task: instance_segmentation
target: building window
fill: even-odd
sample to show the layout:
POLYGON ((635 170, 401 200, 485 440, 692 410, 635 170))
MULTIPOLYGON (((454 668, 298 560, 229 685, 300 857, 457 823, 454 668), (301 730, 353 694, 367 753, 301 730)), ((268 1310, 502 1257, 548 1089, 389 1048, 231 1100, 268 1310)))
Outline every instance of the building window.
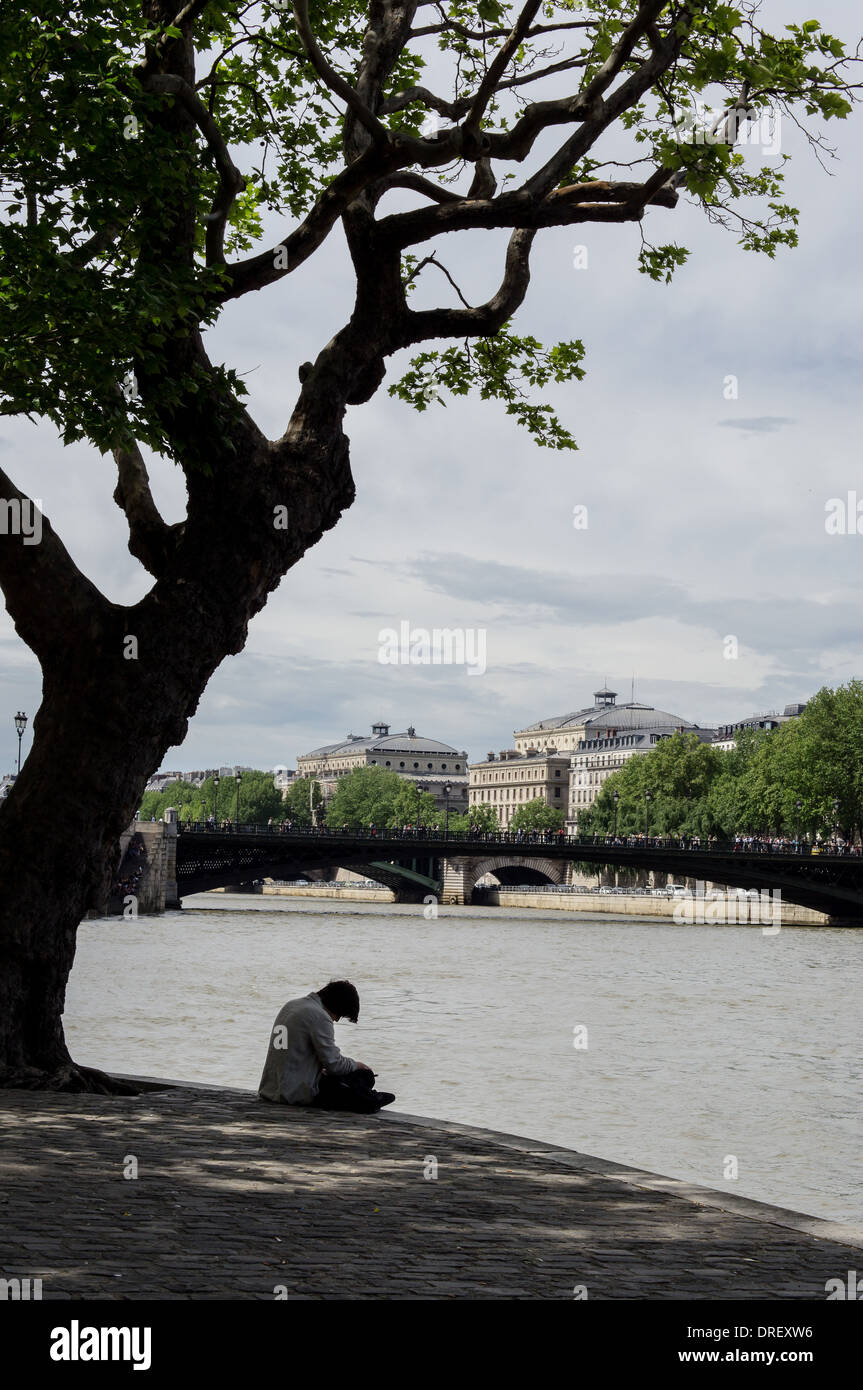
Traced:
POLYGON ((441 766, 441 770, 446 770, 446 766, 448 765, 442 763, 441 766))
POLYGON ((391 765, 391 763, 388 759, 385 764, 385 766, 390 767, 391 765))
POLYGON ((429 762, 428 764, 427 762, 427 768, 428 770, 432 770, 433 764, 429 762))
POLYGON ((405 767, 405 762, 403 761, 402 760, 399 764, 400 767, 403 768, 405 767))
POLYGON ((414 762, 413 766, 416 770, 419 766, 418 762, 414 762))

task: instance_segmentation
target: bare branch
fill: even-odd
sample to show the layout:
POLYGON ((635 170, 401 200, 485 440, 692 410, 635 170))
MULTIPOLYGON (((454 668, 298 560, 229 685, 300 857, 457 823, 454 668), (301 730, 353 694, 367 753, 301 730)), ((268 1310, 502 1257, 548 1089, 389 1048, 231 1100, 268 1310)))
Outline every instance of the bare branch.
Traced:
POLYGON ((404 336, 399 346, 405 347, 430 339, 444 337, 488 336, 498 331, 514 313, 524 299, 530 280, 529 258, 535 231, 518 228, 510 237, 506 257, 504 277, 496 294, 482 306, 460 309, 449 308, 426 311, 409 311, 404 324, 404 336))
POLYGON ((528 0, 523 9, 515 26, 495 56, 481 83, 464 124, 465 131, 475 135, 478 130, 487 106, 511 59, 524 39, 532 21, 541 5, 542 0, 528 0))
POLYGON ((407 279, 406 284, 416 279, 423 269, 428 265, 433 265, 441 271, 450 283, 465 308, 470 309, 471 307, 455 280, 445 266, 436 259, 436 253, 432 253, 417 264, 412 273, 407 279))

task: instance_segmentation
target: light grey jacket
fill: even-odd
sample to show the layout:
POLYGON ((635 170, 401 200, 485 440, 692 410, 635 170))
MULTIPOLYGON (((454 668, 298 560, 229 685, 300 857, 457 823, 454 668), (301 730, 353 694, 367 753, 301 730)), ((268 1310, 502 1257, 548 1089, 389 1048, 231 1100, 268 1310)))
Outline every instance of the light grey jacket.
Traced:
POLYGON ((356 1068, 356 1062, 342 1055, 335 1042, 333 1021, 315 991, 306 996, 287 1002, 277 1016, 271 1032, 268 1051, 259 1087, 259 1095, 268 1101, 292 1104, 310 1104, 317 1093, 323 1067, 331 1074, 346 1073, 356 1068))

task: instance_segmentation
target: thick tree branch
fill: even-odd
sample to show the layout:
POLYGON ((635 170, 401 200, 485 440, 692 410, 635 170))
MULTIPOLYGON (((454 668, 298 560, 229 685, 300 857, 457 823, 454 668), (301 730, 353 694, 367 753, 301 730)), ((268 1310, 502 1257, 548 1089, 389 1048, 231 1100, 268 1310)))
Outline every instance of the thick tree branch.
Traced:
POLYGON ((0 583, 9 613, 18 634, 28 645, 43 665, 49 660, 56 665, 70 646, 79 646, 83 632, 90 640, 96 622, 108 613, 110 605, 98 589, 81 573, 47 519, 27 496, 19 490, 4 471, 0 468, 0 503, 8 519, 5 532, 0 533, 0 583), (11 523, 14 517, 19 521, 17 527, 11 523))
POLYGON ((409 311, 404 321, 403 334, 399 346, 405 347, 434 338, 451 337, 488 336, 498 331, 516 311, 524 299, 530 280, 529 258, 535 231, 518 228, 510 238, 506 256, 504 277, 496 294, 483 305, 464 309, 444 308, 427 311, 409 311))
POLYGON ((531 23, 541 6, 542 0, 528 0, 511 32, 495 56, 482 80, 464 124, 465 131, 475 135, 478 131, 487 107, 511 59, 525 38, 531 23))
POLYGON ((378 191, 381 195, 393 188, 405 188, 427 197, 438 204, 448 204, 459 203, 463 201, 462 195, 441 187, 430 180, 418 174, 408 171, 390 175, 379 182, 378 191))
POLYGON ((605 100, 602 95, 631 56, 640 39, 654 26, 666 0, 642 0, 639 12, 600 71, 580 96, 591 110, 589 118, 523 186, 530 194, 543 196, 557 185, 594 144, 601 133, 625 111, 631 109, 639 100, 669 68, 683 43, 685 32, 676 32, 666 43, 653 41, 650 56, 605 100))
MULTIPOLYGON (((467 39, 482 42, 499 38, 506 38, 511 31, 507 28, 490 28, 482 30, 472 30, 452 19, 449 19, 439 24, 412 29, 410 37, 414 38, 451 32, 467 39)), ((531 26, 524 37, 529 38, 542 34, 552 34, 567 30, 595 28, 599 23, 598 19, 567 22, 556 24, 540 24, 531 26)))
POLYGON ((328 88, 342 99, 355 117, 365 128, 375 142, 387 142, 389 132, 366 105, 355 89, 338 74, 325 58, 316 41, 309 19, 307 0, 292 0, 292 8, 298 32, 306 54, 315 71, 328 88))
POLYGON ((182 522, 169 527, 161 516, 152 497, 147 467, 137 443, 131 436, 127 436, 115 444, 112 451, 118 470, 118 481, 113 496, 115 502, 125 512, 129 528, 128 549, 156 579, 161 577, 174 550, 183 528, 182 522))
POLYGON ((394 95, 383 102, 380 109, 382 114, 393 114, 412 104, 419 102, 427 109, 436 111, 454 121, 459 120, 470 108, 472 98, 468 97, 449 101, 439 97, 423 86, 413 86, 394 95))
POLYGON ((220 186, 208 216, 205 238, 207 265, 224 264, 224 239, 227 220, 236 195, 245 187, 245 179, 234 163, 226 142, 216 122, 193 88, 180 77, 172 74, 153 74, 143 84, 148 91, 173 95, 178 99, 203 135, 212 154, 220 179, 220 186))
POLYGON ((424 208, 388 216, 379 222, 379 232, 385 244, 394 244, 403 249, 447 232, 484 228, 538 228, 569 225, 585 221, 632 220, 640 214, 648 198, 657 206, 674 208, 679 198, 674 188, 654 186, 652 179, 649 183, 593 181, 556 190, 543 199, 536 199, 524 190, 515 190, 494 199, 460 199, 432 208, 424 208))

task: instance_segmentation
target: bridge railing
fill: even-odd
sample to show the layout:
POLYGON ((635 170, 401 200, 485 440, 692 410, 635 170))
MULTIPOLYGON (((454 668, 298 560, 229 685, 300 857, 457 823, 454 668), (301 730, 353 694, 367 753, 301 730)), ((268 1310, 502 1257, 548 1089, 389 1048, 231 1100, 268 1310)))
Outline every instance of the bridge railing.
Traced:
POLYGON ((412 842, 480 845, 510 849, 537 846, 554 846, 571 850, 573 858, 578 859, 578 850, 599 848, 645 850, 668 850, 696 854, 770 854, 857 859, 861 858, 861 847, 772 838, 741 836, 733 840, 688 836, 610 835, 572 836, 560 831, 506 831, 484 832, 443 830, 433 826, 410 826, 399 829, 372 826, 356 828, 304 827, 281 824, 236 823, 227 821, 217 823, 210 821, 179 821, 178 834, 235 834, 258 839, 264 837, 302 841, 311 839, 354 842, 359 838, 373 840, 387 846, 412 842))

